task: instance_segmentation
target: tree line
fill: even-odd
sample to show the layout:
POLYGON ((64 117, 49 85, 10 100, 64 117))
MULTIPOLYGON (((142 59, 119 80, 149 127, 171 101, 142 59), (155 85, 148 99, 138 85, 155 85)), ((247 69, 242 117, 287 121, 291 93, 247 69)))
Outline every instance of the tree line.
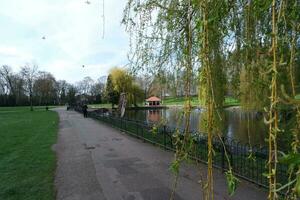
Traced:
POLYGON ((151 94, 157 94, 154 92, 147 92, 144 88, 149 87, 154 88, 154 86, 145 83, 145 79, 132 74, 131 72, 126 69, 116 67, 111 69, 109 75, 100 77, 96 80, 95 80, 88 76, 73 84, 69 83, 65 80, 58 80, 51 73, 44 71, 40 71, 37 65, 30 65, 28 64, 21 68, 18 72, 14 72, 10 66, 4 65, 0 67, 0 106, 36 106, 59 105, 63 105, 67 104, 72 105, 85 103, 86 104, 91 104, 112 103, 113 106, 118 104, 120 93, 127 93, 128 102, 127 106, 138 106, 138 104, 143 102, 146 97, 151 94))
POLYGON ((84 95, 86 103, 101 103, 104 90, 104 83, 99 80, 95 81, 89 77, 87 77, 75 84, 71 84, 64 80, 58 80, 49 72, 39 70, 37 65, 27 65, 21 68, 19 72, 14 72, 10 66, 4 65, 0 67, 0 106, 30 106, 28 105, 36 106, 57 105, 74 104, 79 101, 82 95, 84 95))

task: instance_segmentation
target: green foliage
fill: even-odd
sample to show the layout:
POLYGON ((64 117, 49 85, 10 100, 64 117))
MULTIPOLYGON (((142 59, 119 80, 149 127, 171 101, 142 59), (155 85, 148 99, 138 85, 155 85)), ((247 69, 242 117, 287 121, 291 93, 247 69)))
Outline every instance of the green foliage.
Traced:
POLYGON ((297 181, 295 185, 295 189, 296 193, 298 196, 299 198, 300 196, 300 176, 298 173, 297 180, 297 181))
POLYGON ((290 166, 290 168, 293 168, 297 166, 300 166, 300 153, 291 153, 289 154, 284 154, 279 160, 279 162, 281 162, 290 166))
POLYGON ((138 85, 134 83, 133 82, 133 86, 132 84, 130 95, 131 93, 131 100, 133 105, 137 107, 138 105, 138 103, 140 103, 144 101, 145 99, 145 94, 142 88, 138 85))
POLYGON ((77 92, 75 87, 71 86, 68 88, 67 95, 67 101, 69 105, 75 105, 76 103, 76 92, 77 92))
MULTIPOLYGON (((214 0, 208 1, 151 0, 133 1, 129 0, 125 10, 123 22, 134 39, 132 43, 132 66, 134 70, 142 69, 152 71, 165 71, 179 67, 184 73, 183 79, 185 87, 185 115, 189 117, 191 102, 190 93, 191 75, 198 71, 199 81, 199 103, 206 108, 206 115, 201 124, 206 126, 208 134, 208 181, 207 187, 208 199, 213 199, 212 188, 212 163, 213 151, 210 137, 222 131, 221 122, 223 118, 222 109, 226 101, 225 95, 233 96, 244 110, 266 111, 270 116, 266 121, 270 127, 269 140, 269 170, 268 176, 270 180, 270 199, 276 199, 276 171, 277 145, 278 139, 281 135, 279 114, 280 108, 287 102, 279 86, 283 84, 288 97, 295 97, 299 85, 300 59, 299 55, 300 5, 298 0, 241 1, 214 0)), ((299 146, 300 114, 299 104, 293 99, 288 101, 286 107, 296 110, 298 116, 293 131, 294 141, 291 145, 294 153, 298 152, 299 146)), ((188 138, 183 142, 177 141, 178 148, 175 156, 177 160, 183 158, 188 138)), ((227 174, 230 195, 236 189, 237 181, 230 170, 227 174)), ((296 172, 291 172, 290 176, 294 177, 296 172)), ((166 84, 163 78, 160 83, 166 84)), ((185 137, 190 135, 185 133, 185 137)))
POLYGON ((227 186, 228 192, 230 196, 234 196, 233 195, 235 192, 239 182, 239 179, 234 176, 231 170, 230 170, 225 173, 227 182, 227 186))
POLYGON ((151 130, 151 131, 153 135, 157 135, 158 131, 158 129, 157 125, 153 125, 153 126, 151 130))
POLYGON ((173 160, 170 166, 170 170, 173 174, 178 175, 179 173, 179 168, 180 164, 179 160, 173 160))
POLYGON ((118 102, 117 97, 118 96, 122 93, 126 93, 127 103, 129 106, 133 105, 137 106, 138 103, 143 101, 144 99, 144 92, 135 81, 134 78, 127 70, 119 68, 112 68, 110 72, 107 82, 107 92, 111 98, 110 97, 110 102, 112 102, 115 104, 119 103, 118 102))
POLYGON ((106 91, 106 96, 108 100, 112 105, 113 108, 114 106, 114 105, 118 104, 119 98, 119 92, 115 90, 115 87, 113 81, 112 76, 110 73, 108 77, 107 76, 106 91))

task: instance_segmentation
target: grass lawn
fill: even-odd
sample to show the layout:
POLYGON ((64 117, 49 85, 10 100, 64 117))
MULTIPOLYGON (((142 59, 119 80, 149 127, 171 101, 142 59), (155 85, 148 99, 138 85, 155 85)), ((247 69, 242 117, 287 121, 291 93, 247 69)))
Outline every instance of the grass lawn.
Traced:
POLYGON ((240 102, 236 99, 232 97, 225 97, 225 101, 224 105, 225 107, 234 106, 239 106, 240 104, 240 102))
MULTIPOLYGON (((184 105, 184 97, 179 97, 175 98, 171 97, 172 98, 168 98, 164 99, 163 104, 164 105, 168 106, 175 105, 184 105)), ((238 106, 239 104, 238 100, 231 97, 227 97, 226 96, 224 105, 225 107, 232 106, 238 106)), ((198 97, 193 96, 191 99, 192 106, 199 106, 199 104, 198 97)))
POLYGON ((54 176, 56 165, 56 158, 55 153, 51 150, 51 146, 56 142, 58 127, 58 123, 59 119, 57 113, 50 111, 46 112, 44 107, 36 108, 34 112, 29 112, 29 107, 3 108, 0 107, 0 189, 0 199, 7 200, 55 200, 54 183, 54 176))
POLYGON ((113 106, 110 104, 92 104, 87 106, 90 108, 110 108, 113 106))
MULTIPOLYGON (((184 105, 185 99, 185 97, 169 97, 164 99, 162 104, 167 106, 174 105, 184 105)), ((192 106, 195 106, 199 105, 198 97, 191 97, 191 102, 192 106)))
MULTIPOLYGON (((0 113, 9 112, 25 112, 30 111, 30 107, 28 106, 20 106, 16 107, 0 107, 0 113)), ((35 106, 33 107, 34 111, 44 111, 46 110, 46 106, 35 106)), ((60 106, 48 106, 49 109, 58 107, 60 106)))

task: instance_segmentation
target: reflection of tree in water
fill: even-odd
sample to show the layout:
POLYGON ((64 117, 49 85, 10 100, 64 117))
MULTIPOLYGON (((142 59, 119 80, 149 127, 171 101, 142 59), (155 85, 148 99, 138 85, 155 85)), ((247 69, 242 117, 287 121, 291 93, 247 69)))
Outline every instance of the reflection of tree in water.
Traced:
POLYGON ((160 122, 161 118, 161 110, 159 109, 155 109, 153 110, 147 110, 147 121, 150 122, 156 123, 160 122))
MULTIPOLYGON (((234 139, 241 142, 245 144, 249 144, 249 136, 251 136, 251 145, 258 145, 260 146, 265 145, 265 141, 266 135, 268 131, 266 126, 263 121, 263 114, 258 112, 251 112, 249 115, 249 123, 248 125, 247 113, 243 111, 236 109, 225 111, 224 124, 223 132, 225 137, 234 139), (249 134, 248 136, 248 127, 249 129, 249 134)), ((172 128, 179 127, 177 128, 183 129, 184 125, 184 119, 182 119, 182 108, 171 108, 167 109, 140 110, 126 110, 125 117, 130 119, 147 122, 155 123, 159 123, 163 120, 166 120, 168 126, 172 128)), ((204 110, 195 109, 191 111, 190 122, 190 130, 195 131, 199 130, 205 135, 205 124, 206 122, 204 110)), ((294 120, 288 119, 284 128, 284 129, 287 130, 292 127, 288 127, 289 123, 294 120)), ((290 133, 288 136, 286 133, 285 140, 290 139, 290 133)), ((286 140, 281 143, 285 144, 286 140)))
MULTIPOLYGON (((265 144, 264 139, 266 136, 267 130, 262 117, 257 117, 257 114, 255 113, 250 114, 249 123, 248 125, 247 114, 238 110, 234 110, 232 111, 226 111, 225 113, 223 131, 225 137, 231 138, 246 144, 249 142, 248 127, 249 124, 249 132, 251 139, 251 145, 261 145, 265 144)), ((156 123, 160 123, 161 120, 165 119, 167 123, 167 126, 174 128, 177 127, 183 129, 185 120, 180 118, 182 118, 182 108, 170 108, 168 109, 139 110, 127 110, 125 114, 127 118, 135 120, 156 123)), ((206 122, 204 110, 198 109, 193 109, 190 116, 190 127, 191 131, 195 131, 200 130, 200 132, 205 133, 205 124, 206 122)))
POLYGON ((265 144, 264 139, 266 137, 267 129, 261 118, 257 118, 257 113, 255 112, 248 113, 239 111, 240 110, 235 110, 237 111, 226 111, 225 130, 226 136, 242 142, 246 144, 249 143, 249 136, 251 139, 250 141, 251 145, 263 145, 265 144))
POLYGON ((146 110, 126 110, 125 115, 124 114, 125 118, 139 121, 146 121, 147 119, 146 110))

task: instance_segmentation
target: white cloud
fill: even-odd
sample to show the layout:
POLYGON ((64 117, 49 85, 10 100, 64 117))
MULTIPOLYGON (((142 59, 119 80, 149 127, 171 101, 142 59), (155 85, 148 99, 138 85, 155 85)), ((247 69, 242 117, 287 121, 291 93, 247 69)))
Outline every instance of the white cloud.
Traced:
POLYGON ((13 57, 17 57, 21 55, 20 51, 19 53, 18 50, 16 48, 12 47, 7 47, 3 46, 1 47, 0 45, 0 55, 4 56, 13 57))
POLYGON ((57 79, 64 79, 68 81, 75 82, 86 76, 90 76, 94 78, 107 74, 109 68, 118 65, 124 65, 127 63, 128 37, 120 23, 123 9, 127 0, 105 0, 105 37, 102 39, 103 24, 102 19, 102 0, 91 0, 91 4, 86 4, 84 0, 12 0, 1 1, 0 16, 4 16, 11 22, 4 22, 0 20, 0 27, 6 26, 6 33, 0 33, 0 44, 4 44, 7 46, 0 47, 0 64, 16 65, 15 67, 35 60, 40 67, 44 70, 53 73, 57 79), (87 65, 86 69, 82 69, 81 65, 87 65), (47 40, 41 40, 44 35, 47 40))
POLYGON ((29 52, 21 51, 23 50, 18 50, 16 47, 0 46, 0 61, 5 59, 6 63, 1 63, 2 65, 6 64, 14 66, 15 69, 19 69, 22 66, 29 61, 33 61, 33 57, 29 52))

